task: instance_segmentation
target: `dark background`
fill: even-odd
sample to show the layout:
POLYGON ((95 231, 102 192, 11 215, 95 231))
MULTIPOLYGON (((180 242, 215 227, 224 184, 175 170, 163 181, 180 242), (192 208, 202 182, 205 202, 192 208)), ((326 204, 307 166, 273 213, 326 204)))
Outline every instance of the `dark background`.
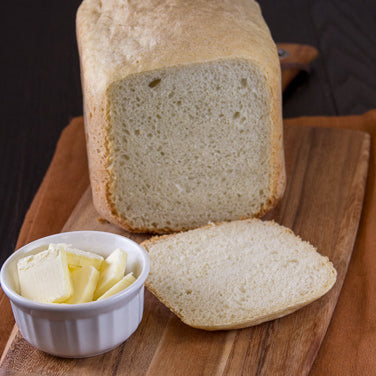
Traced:
MULTIPOLYGON (((1 205, 0 228, 0 265, 14 249, 23 218, 42 180, 53 154, 58 137, 71 118, 82 114, 82 105, 78 57, 75 38, 75 14, 80 0, 0 0, 0 80, 1 86, 0 109, 0 199, 1 205)), ((319 49, 321 56, 313 63, 311 76, 301 75, 290 85, 284 96, 284 117, 293 117, 305 115, 339 115, 360 114, 376 107, 376 0, 344 0, 260 0, 262 11, 276 42, 290 42, 311 44, 319 49)))

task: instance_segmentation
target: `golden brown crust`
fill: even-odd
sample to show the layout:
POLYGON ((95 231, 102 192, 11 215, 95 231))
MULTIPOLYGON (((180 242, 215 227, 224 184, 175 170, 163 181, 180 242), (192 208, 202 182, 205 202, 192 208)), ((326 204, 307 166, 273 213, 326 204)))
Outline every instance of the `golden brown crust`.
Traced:
POLYGON ((209 2, 205 0, 167 0, 163 2, 151 0, 120 2, 116 0, 83 0, 77 14, 77 36, 81 67, 81 75, 84 98, 84 114, 90 174, 94 206, 101 215, 109 221, 133 232, 152 232, 161 233, 186 230, 186 227, 172 226, 168 228, 136 228, 127 219, 119 215, 111 199, 112 185, 110 152, 111 144, 109 132, 110 122, 106 99, 106 91, 111 84, 132 74, 181 65, 201 63, 223 59, 246 59, 257 65, 264 74, 269 84, 272 99, 270 117, 273 125, 272 131, 270 194, 269 200, 260 207, 260 212, 254 216, 261 216, 273 207, 283 195, 285 184, 285 173, 283 151, 281 101, 281 81, 279 61, 276 48, 256 2, 243 0, 209 2))

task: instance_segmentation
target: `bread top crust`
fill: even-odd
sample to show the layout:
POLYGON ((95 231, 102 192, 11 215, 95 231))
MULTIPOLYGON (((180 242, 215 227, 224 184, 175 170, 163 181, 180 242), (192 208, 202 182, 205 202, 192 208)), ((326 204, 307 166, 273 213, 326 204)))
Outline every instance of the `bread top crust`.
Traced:
POLYGON ((115 0, 84 0, 77 13, 77 32, 81 47, 81 57, 85 82, 95 82, 96 88, 105 90, 108 85, 131 74, 179 65, 229 58, 241 58, 250 59, 262 69, 266 76, 280 78, 280 69, 276 47, 261 14, 260 8, 256 2, 248 0, 220 0, 216 1, 198 0, 187 1, 183 0, 131 0, 127 1, 115 0))

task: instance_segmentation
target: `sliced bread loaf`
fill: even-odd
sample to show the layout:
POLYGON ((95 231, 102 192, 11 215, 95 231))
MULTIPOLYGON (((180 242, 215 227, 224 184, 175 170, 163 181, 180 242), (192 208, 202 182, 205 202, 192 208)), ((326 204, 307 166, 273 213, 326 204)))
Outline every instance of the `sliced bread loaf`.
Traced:
POLYGON ((254 219, 221 223, 217 225, 208 225, 201 228, 177 234, 152 238, 142 244, 149 253, 151 264, 150 273, 145 285, 185 323, 191 326, 207 330, 232 329, 251 326, 286 315, 308 304, 322 296, 332 287, 336 280, 336 271, 328 258, 320 255, 311 244, 300 239, 290 230, 273 222, 254 219))
POLYGON ((282 131, 280 67, 276 46, 264 21, 257 3, 251 0, 216 1, 198 0, 140 0, 128 1, 106 0, 83 0, 77 14, 77 35, 80 57, 90 175, 95 207, 103 217, 132 231, 166 232, 194 228, 208 223, 261 215, 274 206, 283 194, 285 183, 282 131))

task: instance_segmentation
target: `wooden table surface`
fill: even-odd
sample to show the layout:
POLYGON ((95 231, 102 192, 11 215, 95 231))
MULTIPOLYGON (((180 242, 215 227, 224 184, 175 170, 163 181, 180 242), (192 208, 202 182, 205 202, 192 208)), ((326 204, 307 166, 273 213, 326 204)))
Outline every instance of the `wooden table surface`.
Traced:
MULTIPOLYGON (((0 265, 14 249, 20 227, 25 214, 50 162, 58 137, 71 118, 82 114, 82 105, 78 57, 75 38, 75 13, 80 1, 76 0, 53 1, 41 0, 2 0, 0 4, 0 47, 1 87, 2 93, 0 101, 1 120, 0 133, 0 194, 1 206, 0 227, 0 265)), ((360 114, 376 107, 376 4, 375 0, 287 0, 283 1, 260 0, 260 4, 275 41, 311 44, 319 49, 320 57, 313 63, 311 76, 301 75, 290 85, 284 96, 284 117, 307 115, 337 115, 360 114)))

